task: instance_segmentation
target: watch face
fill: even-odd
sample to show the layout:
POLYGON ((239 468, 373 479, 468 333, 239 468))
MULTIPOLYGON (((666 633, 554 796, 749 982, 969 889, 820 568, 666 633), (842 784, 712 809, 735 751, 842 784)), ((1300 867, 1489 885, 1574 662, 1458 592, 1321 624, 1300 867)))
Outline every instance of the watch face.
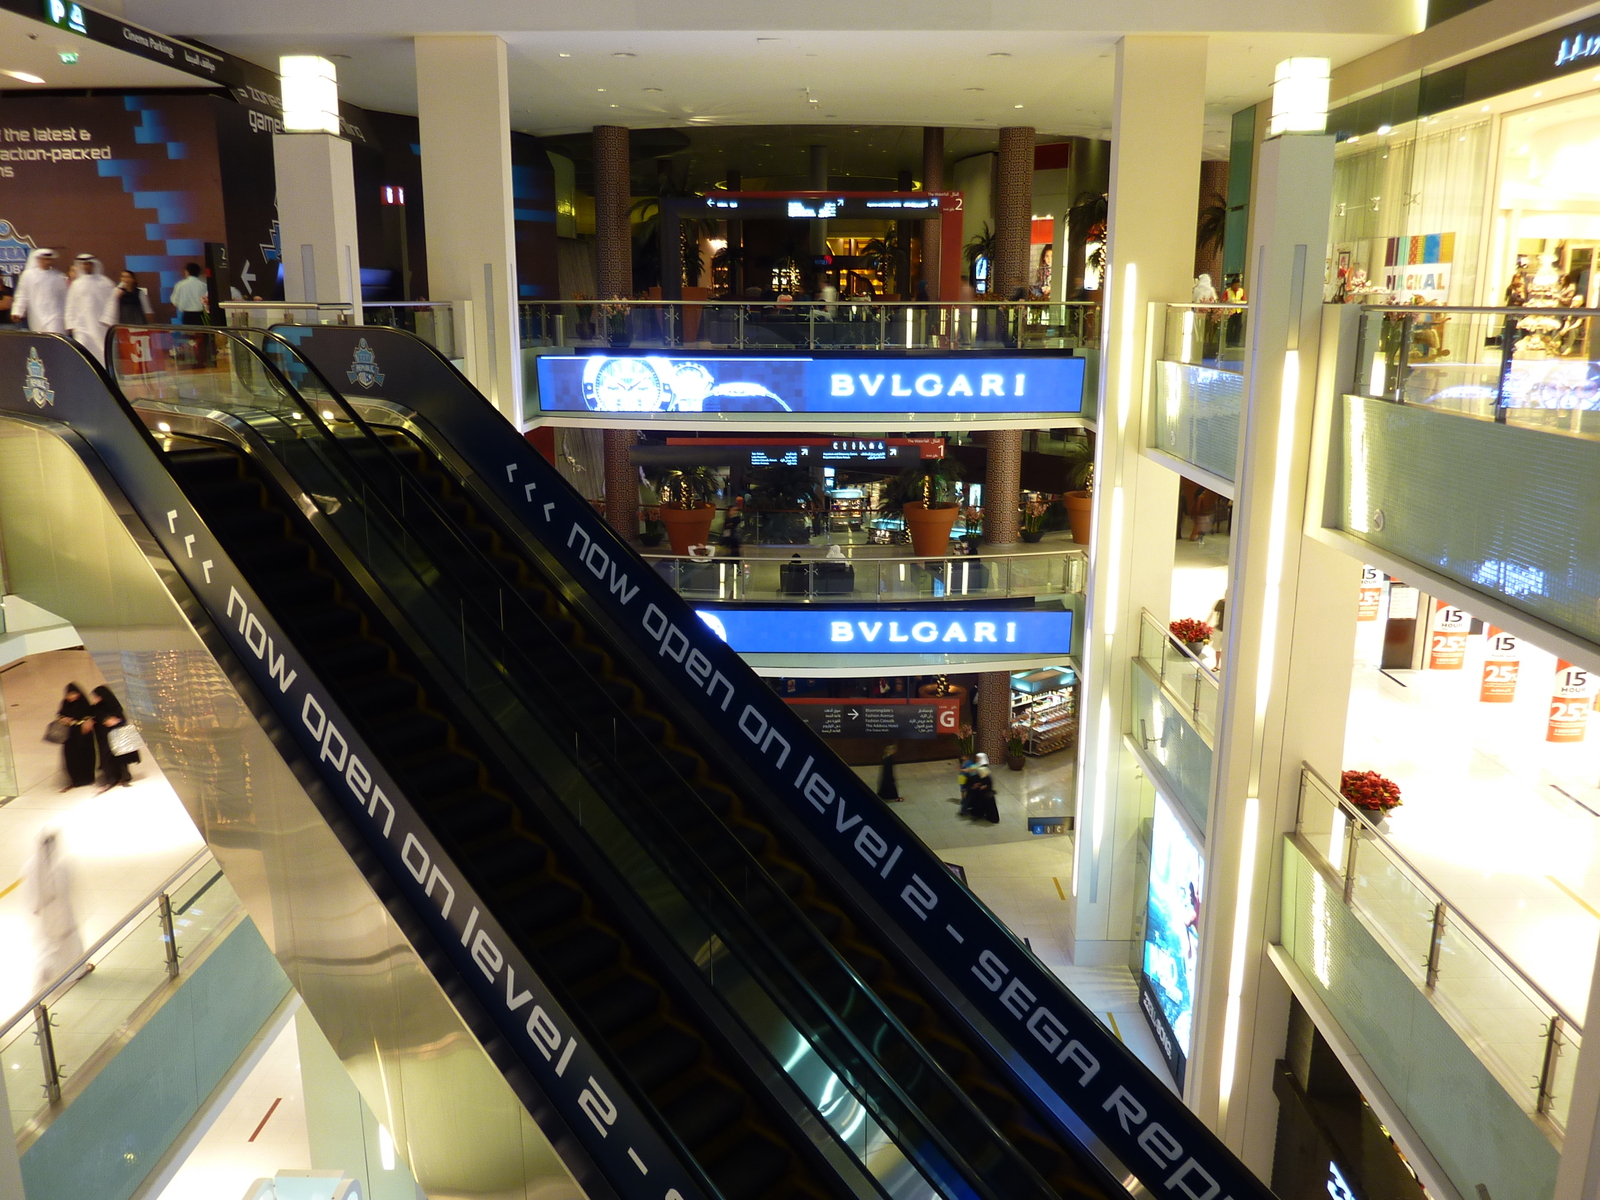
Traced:
POLYGON ((584 389, 586 403, 591 410, 605 411, 652 412, 661 410, 669 394, 655 370, 643 359, 628 357, 596 357, 585 369, 584 389))

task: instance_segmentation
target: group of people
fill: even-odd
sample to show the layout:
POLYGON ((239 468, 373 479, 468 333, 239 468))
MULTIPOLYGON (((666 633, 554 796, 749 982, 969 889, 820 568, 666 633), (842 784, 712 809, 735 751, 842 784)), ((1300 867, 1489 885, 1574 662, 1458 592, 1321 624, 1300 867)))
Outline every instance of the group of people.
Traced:
POLYGON ((987 753, 979 752, 961 757, 958 775, 961 797, 959 815, 995 824, 1000 822, 994 783, 989 766, 987 753))
MULTIPOLYGON (((56 251, 46 247, 33 250, 9 300, 9 319, 24 324, 33 332, 68 334, 103 362, 106 331, 115 324, 150 324, 154 317, 154 308, 148 292, 134 272, 124 269, 114 284, 95 255, 82 253, 72 261, 70 277, 58 268, 56 251)), ((169 302, 176 308, 178 324, 206 324, 210 299, 200 263, 187 263, 184 277, 173 287, 169 302)))
POLYGON ((61 790, 65 792, 95 784, 97 760, 103 793, 113 787, 132 785, 131 766, 141 759, 137 750, 121 754, 114 753, 109 741, 111 730, 128 721, 123 706, 110 688, 101 685, 88 694, 76 683, 68 683, 55 719, 57 723, 66 727, 62 750, 67 782, 61 790))

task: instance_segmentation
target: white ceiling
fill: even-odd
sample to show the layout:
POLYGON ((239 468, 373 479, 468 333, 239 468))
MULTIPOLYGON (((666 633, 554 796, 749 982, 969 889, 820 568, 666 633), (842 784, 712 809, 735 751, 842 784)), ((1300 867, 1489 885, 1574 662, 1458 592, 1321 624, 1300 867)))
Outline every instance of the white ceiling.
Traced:
POLYGON ((336 56, 342 95, 360 106, 415 113, 413 34, 433 32, 494 32, 507 41, 514 129, 541 135, 578 132, 606 122, 630 127, 792 125, 939 126, 978 129, 1026 123, 1042 134, 1108 136, 1115 40, 1127 32, 1190 33, 1220 30, 1210 35, 1207 154, 1225 156, 1229 114, 1268 95, 1274 64, 1294 54, 1329 56, 1337 66, 1416 30, 1415 4, 1390 0, 1145 0, 1136 8, 1075 0, 820 0, 802 7, 784 0, 479 0, 276 0, 272 3, 218 4, 211 0, 126 0, 127 17, 177 36, 191 36, 267 66, 289 52, 336 56))
POLYGON ((30 84, 8 75, 0 75, 0 88, 23 95, 29 88, 204 87, 211 85, 191 75, 0 8, 0 71, 15 71, 43 78, 43 84, 30 84), (69 64, 62 63, 61 52, 76 53, 79 61, 69 64))

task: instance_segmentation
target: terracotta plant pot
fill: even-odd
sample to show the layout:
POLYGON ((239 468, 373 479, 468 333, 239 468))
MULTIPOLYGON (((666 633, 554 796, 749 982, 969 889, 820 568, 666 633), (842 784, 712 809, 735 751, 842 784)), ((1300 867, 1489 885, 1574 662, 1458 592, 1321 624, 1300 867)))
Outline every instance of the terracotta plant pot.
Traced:
POLYGON ((1012 755, 1008 753, 1006 759, 1008 769, 1012 771, 1023 771, 1025 762, 1024 754, 1012 755))
POLYGON ((942 557, 948 554, 952 528, 960 512, 958 505, 952 504, 946 507, 929 508, 920 502, 911 502, 904 505, 903 514, 907 529, 910 531, 914 554, 923 558, 942 557))
POLYGON ((712 522, 716 511, 715 506, 708 504, 696 509, 687 509, 662 506, 661 519, 665 527, 674 554, 684 556, 688 554, 690 546, 707 543, 712 522))
POLYGON ((1090 539, 1093 500, 1091 491, 1073 491, 1065 494, 1063 501, 1068 517, 1072 537, 1077 544, 1088 546, 1090 539))

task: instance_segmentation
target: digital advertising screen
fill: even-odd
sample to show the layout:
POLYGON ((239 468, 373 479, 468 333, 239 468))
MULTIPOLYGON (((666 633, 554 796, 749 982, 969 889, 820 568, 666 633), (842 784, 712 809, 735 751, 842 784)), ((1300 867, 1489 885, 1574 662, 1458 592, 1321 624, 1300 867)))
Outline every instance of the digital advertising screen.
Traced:
POLYGON ((927 653, 1061 654, 1072 654, 1073 613, 1069 610, 1051 611, 1016 609, 915 611, 870 609, 760 608, 742 605, 737 607, 696 609, 699 616, 733 649, 742 653, 818 653, 843 654, 927 653))
POLYGON ((1157 794, 1154 812, 1147 911, 1140 993, 1141 1006, 1180 1090, 1183 1086, 1187 1059, 1190 1051, 1194 985, 1197 967, 1204 864, 1201 852, 1164 797, 1157 794))
POLYGON ((971 354, 943 357, 847 357, 633 354, 540 355, 537 360, 539 407, 544 412, 669 414, 730 413, 888 414, 893 413, 1077 414, 1082 412, 1086 360, 1062 355, 1009 355, 1003 358, 971 354))

